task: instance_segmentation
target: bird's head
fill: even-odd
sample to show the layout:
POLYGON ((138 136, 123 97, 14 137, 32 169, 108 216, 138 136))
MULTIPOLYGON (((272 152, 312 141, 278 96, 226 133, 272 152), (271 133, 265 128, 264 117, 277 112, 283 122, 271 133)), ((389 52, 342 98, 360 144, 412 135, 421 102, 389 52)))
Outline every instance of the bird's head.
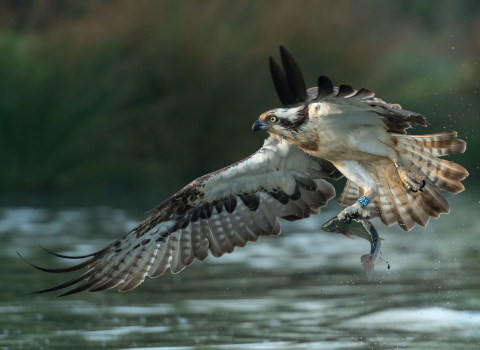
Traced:
POLYGON ((297 133, 308 123, 309 119, 308 111, 310 106, 307 104, 294 108, 279 108, 270 110, 262 114, 253 124, 252 129, 254 131, 264 130, 271 134, 281 136, 291 136, 292 132, 297 133))
POLYGON ((288 108, 279 108, 270 110, 262 114, 252 127, 253 131, 264 130, 280 140, 285 138, 291 141, 296 138, 296 134, 301 132, 309 121, 308 111, 310 106, 309 101, 312 101, 319 97, 318 90, 314 91, 307 91, 304 79, 298 65, 291 54, 281 45, 280 50, 284 71, 270 56, 270 68, 275 88, 283 105, 288 108))

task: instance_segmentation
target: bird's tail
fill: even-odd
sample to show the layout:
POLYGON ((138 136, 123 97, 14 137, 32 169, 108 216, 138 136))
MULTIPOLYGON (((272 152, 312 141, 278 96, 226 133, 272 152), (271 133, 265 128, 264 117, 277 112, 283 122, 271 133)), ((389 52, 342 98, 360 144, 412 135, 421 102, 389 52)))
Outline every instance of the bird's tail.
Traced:
MULTIPOLYGON (((438 157, 456 153, 464 153, 467 144, 462 140, 454 139, 458 133, 452 131, 443 133, 419 136, 394 134, 393 136, 397 142, 396 148, 407 171, 412 171, 425 179, 426 185, 421 192, 412 192, 402 181, 394 164, 374 165, 361 163, 370 173, 372 177, 378 185, 378 196, 365 208, 371 212, 371 218, 379 217, 385 225, 390 226, 397 222, 406 231, 410 231, 417 223, 424 228, 431 217, 437 218, 443 213, 450 213, 450 208, 441 191, 445 190, 452 193, 458 193, 464 190, 464 186, 459 182, 469 175, 466 169, 455 163, 438 158, 438 157)), ((348 180, 338 203, 344 205, 352 205, 363 193, 363 189, 348 180)))
POLYGON ((448 131, 443 133, 416 136, 410 135, 394 135, 394 139, 398 142, 396 149, 399 153, 401 159, 407 170, 411 170, 417 174, 427 178, 441 189, 455 194, 463 191, 464 187, 460 182, 468 176, 467 170, 458 164, 438 158, 442 156, 458 153, 464 153, 466 146, 465 141, 455 138, 458 134, 454 131, 448 131))

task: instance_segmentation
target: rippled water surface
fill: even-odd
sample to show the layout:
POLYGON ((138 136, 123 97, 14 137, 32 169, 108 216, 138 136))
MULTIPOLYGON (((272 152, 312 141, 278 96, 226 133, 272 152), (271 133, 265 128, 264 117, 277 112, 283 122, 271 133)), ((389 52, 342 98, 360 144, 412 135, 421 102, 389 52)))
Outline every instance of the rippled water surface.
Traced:
POLYGON ((97 293, 84 293, 58 299, 52 294, 21 296, 29 292, 50 287, 72 278, 75 274, 51 275, 32 269, 15 254, 17 250, 32 263, 47 267, 66 267, 68 263, 44 253, 35 242, 62 254, 82 254, 98 250, 131 228, 146 215, 128 209, 104 207, 56 208, 0 207, 1 270, 0 329, 0 349, 77 349, 94 348, 117 349, 421 349, 471 349, 480 347, 480 202, 459 195, 450 199, 453 213, 430 222, 427 228, 416 228, 407 234, 397 226, 386 228, 377 220, 373 221, 384 240, 382 244, 383 258, 391 265, 377 261, 374 283, 367 283, 359 260, 361 255, 369 252, 369 243, 358 238, 353 241, 342 236, 320 231, 321 224, 336 214, 340 208, 332 203, 319 216, 295 223, 282 222, 282 233, 279 237, 263 238, 219 259, 210 257, 204 262, 196 262, 178 275, 168 273, 156 279, 148 279, 136 289, 125 294, 113 290, 97 293))

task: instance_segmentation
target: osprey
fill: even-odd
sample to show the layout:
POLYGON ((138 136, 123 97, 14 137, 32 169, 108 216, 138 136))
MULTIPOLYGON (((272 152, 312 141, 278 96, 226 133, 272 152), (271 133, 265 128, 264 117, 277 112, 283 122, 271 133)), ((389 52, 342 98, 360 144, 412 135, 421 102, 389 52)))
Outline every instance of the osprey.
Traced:
POLYGON ((465 152, 466 142, 455 138, 458 134, 453 131, 421 136, 406 135, 406 131, 412 122, 426 127, 426 120, 422 115, 402 109, 398 104, 389 104, 378 98, 368 89, 355 90, 347 85, 334 86, 326 76, 318 77, 318 86, 307 90, 300 69, 290 53, 280 46, 283 69, 270 57, 270 68, 276 90, 285 107, 264 112, 253 125, 253 131, 264 130, 271 134, 261 149, 242 161, 197 179, 153 209, 153 214, 122 237, 95 253, 83 256, 68 256, 52 253, 58 257, 70 259, 91 258, 71 268, 49 269, 33 266, 42 271, 58 273, 87 269, 85 273, 63 284, 36 293, 58 290, 79 284, 61 297, 87 290, 93 292, 117 287, 121 291, 128 291, 142 283, 147 275, 152 278, 162 275, 169 266, 172 273, 178 273, 195 260, 205 260, 210 253, 217 258, 264 236, 280 235, 279 217, 294 222, 317 214, 335 195, 334 187, 324 179, 338 179, 345 175, 348 181, 338 203, 348 207, 339 214, 340 219, 349 220, 353 214, 374 218, 378 217, 387 227, 397 222, 402 229, 408 231, 418 224, 425 227, 431 217, 437 218, 450 210, 441 190, 456 193, 465 190, 461 182, 468 174, 464 167, 437 157, 465 152))

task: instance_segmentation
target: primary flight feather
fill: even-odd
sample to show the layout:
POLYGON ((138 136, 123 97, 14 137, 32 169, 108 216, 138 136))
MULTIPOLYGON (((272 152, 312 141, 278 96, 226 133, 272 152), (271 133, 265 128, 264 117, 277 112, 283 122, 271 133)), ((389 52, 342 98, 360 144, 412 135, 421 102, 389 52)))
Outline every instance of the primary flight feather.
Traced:
POLYGON ((425 226, 431 218, 450 211, 441 190, 457 193, 464 189, 461 182, 469 173, 460 165, 438 158, 445 155, 465 152, 466 143, 458 139, 454 131, 422 136, 406 135, 406 131, 412 122, 426 127, 426 120, 422 115, 404 110, 398 105, 385 103, 367 89, 355 90, 346 84, 336 87, 323 75, 318 80, 318 86, 307 90, 300 69, 290 53, 281 46, 282 68, 270 57, 270 67, 275 87, 284 107, 264 112, 253 126, 253 130, 266 130, 270 136, 259 151, 242 161, 197 179, 156 207, 152 215, 122 237, 101 250, 88 256, 72 257, 51 253, 62 258, 91 258, 81 264, 65 269, 47 269, 31 265, 43 271, 57 273, 88 269, 85 273, 63 284, 37 293, 52 291, 78 285, 63 296, 87 290, 93 292, 117 287, 121 291, 131 290, 143 282, 146 276, 154 278, 163 274, 170 266, 171 273, 178 273, 195 260, 204 260, 210 253, 217 258, 264 236, 278 235, 280 231, 279 218, 295 221, 317 214, 335 195, 334 187, 324 179, 337 179, 345 175, 348 181, 338 203, 349 206, 338 215, 340 219, 347 220, 355 214, 367 217, 379 217, 384 224, 389 226, 397 222, 407 232, 417 224, 425 226))

